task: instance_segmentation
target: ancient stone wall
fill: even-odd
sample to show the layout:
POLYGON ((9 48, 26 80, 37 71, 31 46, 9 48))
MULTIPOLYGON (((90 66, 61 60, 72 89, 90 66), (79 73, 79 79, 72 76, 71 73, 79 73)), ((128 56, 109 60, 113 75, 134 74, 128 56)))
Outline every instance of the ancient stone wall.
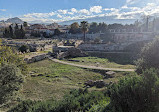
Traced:
POLYGON ((32 63, 46 59, 48 57, 47 54, 39 54, 41 55, 37 55, 29 58, 25 58, 24 61, 26 61, 28 63, 32 63))

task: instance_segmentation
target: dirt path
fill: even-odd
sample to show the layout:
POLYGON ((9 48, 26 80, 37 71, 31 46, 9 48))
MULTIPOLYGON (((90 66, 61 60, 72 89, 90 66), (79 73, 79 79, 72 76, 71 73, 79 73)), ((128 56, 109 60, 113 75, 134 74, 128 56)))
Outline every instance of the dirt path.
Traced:
POLYGON ((105 70, 118 71, 129 72, 133 72, 136 70, 134 69, 127 69, 113 68, 106 68, 94 66, 81 65, 72 63, 70 63, 58 60, 59 59, 55 59, 51 57, 49 57, 49 59, 55 62, 68 65, 79 67, 84 68, 94 69, 101 70, 105 70))

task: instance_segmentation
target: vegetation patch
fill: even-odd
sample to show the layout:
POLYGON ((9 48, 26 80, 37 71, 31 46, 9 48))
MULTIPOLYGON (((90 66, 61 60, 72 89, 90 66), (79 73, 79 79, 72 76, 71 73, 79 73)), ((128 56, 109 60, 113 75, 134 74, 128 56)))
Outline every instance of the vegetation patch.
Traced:
MULTIPOLYGON (((87 89, 82 89, 76 90, 74 89, 69 92, 69 93, 64 96, 62 100, 57 101, 53 99, 52 100, 42 101, 32 101, 30 100, 24 101, 19 104, 13 108, 9 111, 7 112, 21 112, 25 111, 32 112, 66 112, 85 111, 89 111, 91 112, 99 110, 100 105, 103 105, 103 108, 107 105, 109 104, 109 100, 111 100, 106 96, 105 92, 93 91, 95 92, 88 92, 87 89), (103 102, 105 104, 100 104, 103 102)), ((102 109, 100 108, 100 110, 104 110, 102 109)))
POLYGON ((67 65, 56 63, 46 59, 47 60, 40 61, 35 63, 29 64, 29 75, 26 79, 26 81, 24 84, 23 91, 21 91, 23 95, 24 99, 28 99, 39 100, 54 98, 61 99, 63 95, 73 88, 74 89, 78 89, 79 87, 83 87, 84 82, 90 80, 99 80, 103 79, 103 77, 100 73, 94 72, 89 69, 84 69, 67 65))

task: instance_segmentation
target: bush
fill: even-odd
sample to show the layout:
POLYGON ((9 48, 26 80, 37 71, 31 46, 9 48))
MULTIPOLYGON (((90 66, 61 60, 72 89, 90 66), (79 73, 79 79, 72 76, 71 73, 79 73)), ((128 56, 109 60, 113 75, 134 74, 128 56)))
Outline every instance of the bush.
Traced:
POLYGON ((0 70, 0 104, 6 103, 9 100, 13 98, 15 98, 17 92, 20 88, 22 83, 23 83, 23 77, 19 69, 14 65, 5 65, 1 67, 0 70))
MULTIPOLYGON (((77 90, 74 90, 70 91, 70 94, 65 95, 63 99, 59 101, 52 100, 44 101, 37 101, 39 102, 31 101, 24 101, 22 102, 18 105, 10 110, 9 112, 22 112, 26 111, 31 112, 67 112, 84 111, 89 111, 90 108, 92 108, 92 105, 97 105, 97 103, 104 99, 107 99, 107 102, 109 102, 109 99, 101 92, 89 92, 86 90, 81 89, 77 90)), ((92 110, 95 108, 91 109, 92 110)))
POLYGON ((98 102, 98 104, 94 104, 89 110, 89 112, 106 112, 104 111, 109 112, 108 109, 104 108, 107 107, 109 104, 109 98, 106 98, 98 102))
POLYGON ((25 100, 27 101, 23 101, 16 106, 7 112, 49 112, 50 109, 51 111, 52 107, 53 109, 55 105, 55 101, 53 100, 45 101, 41 102, 43 101, 37 101, 25 100))
POLYGON ((27 45, 22 45, 18 50, 23 53, 26 52, 24 53, 28 52, 29 48, 27 45))
POLYGON ((55 28, 54 35, 58 35, 57 36, 63 33, 57 28, 56 30, 55 28))
POLYGON ((33 46, 29 46, 29 51, 32 52, 37 52, 37 48, 33 46))
POLYGON ((145 71, 142 76, 127 77, 121 80, 116 84, 113 85, 110 89, 111 95, 110 97, 111 101, 110 105, 113 112, 155 112, 159 111, 158 105, 159 99, 159 79, 157 75, 158 75, 156 70, 152 69, 145 71))
POLYGON ((22 73, 23 74, 27 74, 28 70, 27 72, 27 65, 25 61, 24 63, 24 59, 18 55, 17 55, 15 50, 12 48, 5 46, 0 46, 0 65, 2 65, 6 63, 10 64, 14 64, 15 65, 19 68, 20 68, 20 69, 22 73))
POLYGON ((137 66, 137 70, 136 71, 141 74, 142 72, 143 71, 147 69, 153 68, 158 69, 159 67, 159 60, 158 62, 159 58, 159 51, 158 53, 159 49, 159 38, 155 39, 154 41, 147 44, 146 45, 142 50, 140 55, 140 59, 138 59, 137 63, 136 61, 137 66))
POLYGON ((108 92, 98 91, 94 91, 88 92, 87 89, 83 90, 84 89, 74 90, 70 91, 70 94, 65 95, 62 100, 56 101, 55 100, 41 101, 35 102, 37 101, 24 101, 22 102, 18 105, 10 110, 9 112, 22 112, 26 111, 31 112, 72 112, 79 111, 86 112, 84 111, 94 112, 98 111, 99 112, 158 112, 159 108, 159 103, 158 105, 159 99, 159 81, 158 72, 154 69, 149 69, 144 72, 141 76, 137 75, 133 76, 127 76, 122 79, 117 83, 115 83, 110 87, 108 88, 108 92), (110 92, 110 103, 106 93, 107 93, 110 92))
POLYGON ((98 37, 94 39, 94 43, 100 43, 101 41, 102 40, 98 37))

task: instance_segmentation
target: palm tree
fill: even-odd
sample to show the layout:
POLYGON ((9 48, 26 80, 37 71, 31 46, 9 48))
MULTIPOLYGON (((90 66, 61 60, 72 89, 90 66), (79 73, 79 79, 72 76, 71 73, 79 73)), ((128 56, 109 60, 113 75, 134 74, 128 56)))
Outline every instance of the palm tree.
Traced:
POLYGON ((85 43, 86 33, 87 31, 88 33, 88 22, 86 21, 82 21, 81 24, 81 29, 84 34, 83 40, 85 43))

